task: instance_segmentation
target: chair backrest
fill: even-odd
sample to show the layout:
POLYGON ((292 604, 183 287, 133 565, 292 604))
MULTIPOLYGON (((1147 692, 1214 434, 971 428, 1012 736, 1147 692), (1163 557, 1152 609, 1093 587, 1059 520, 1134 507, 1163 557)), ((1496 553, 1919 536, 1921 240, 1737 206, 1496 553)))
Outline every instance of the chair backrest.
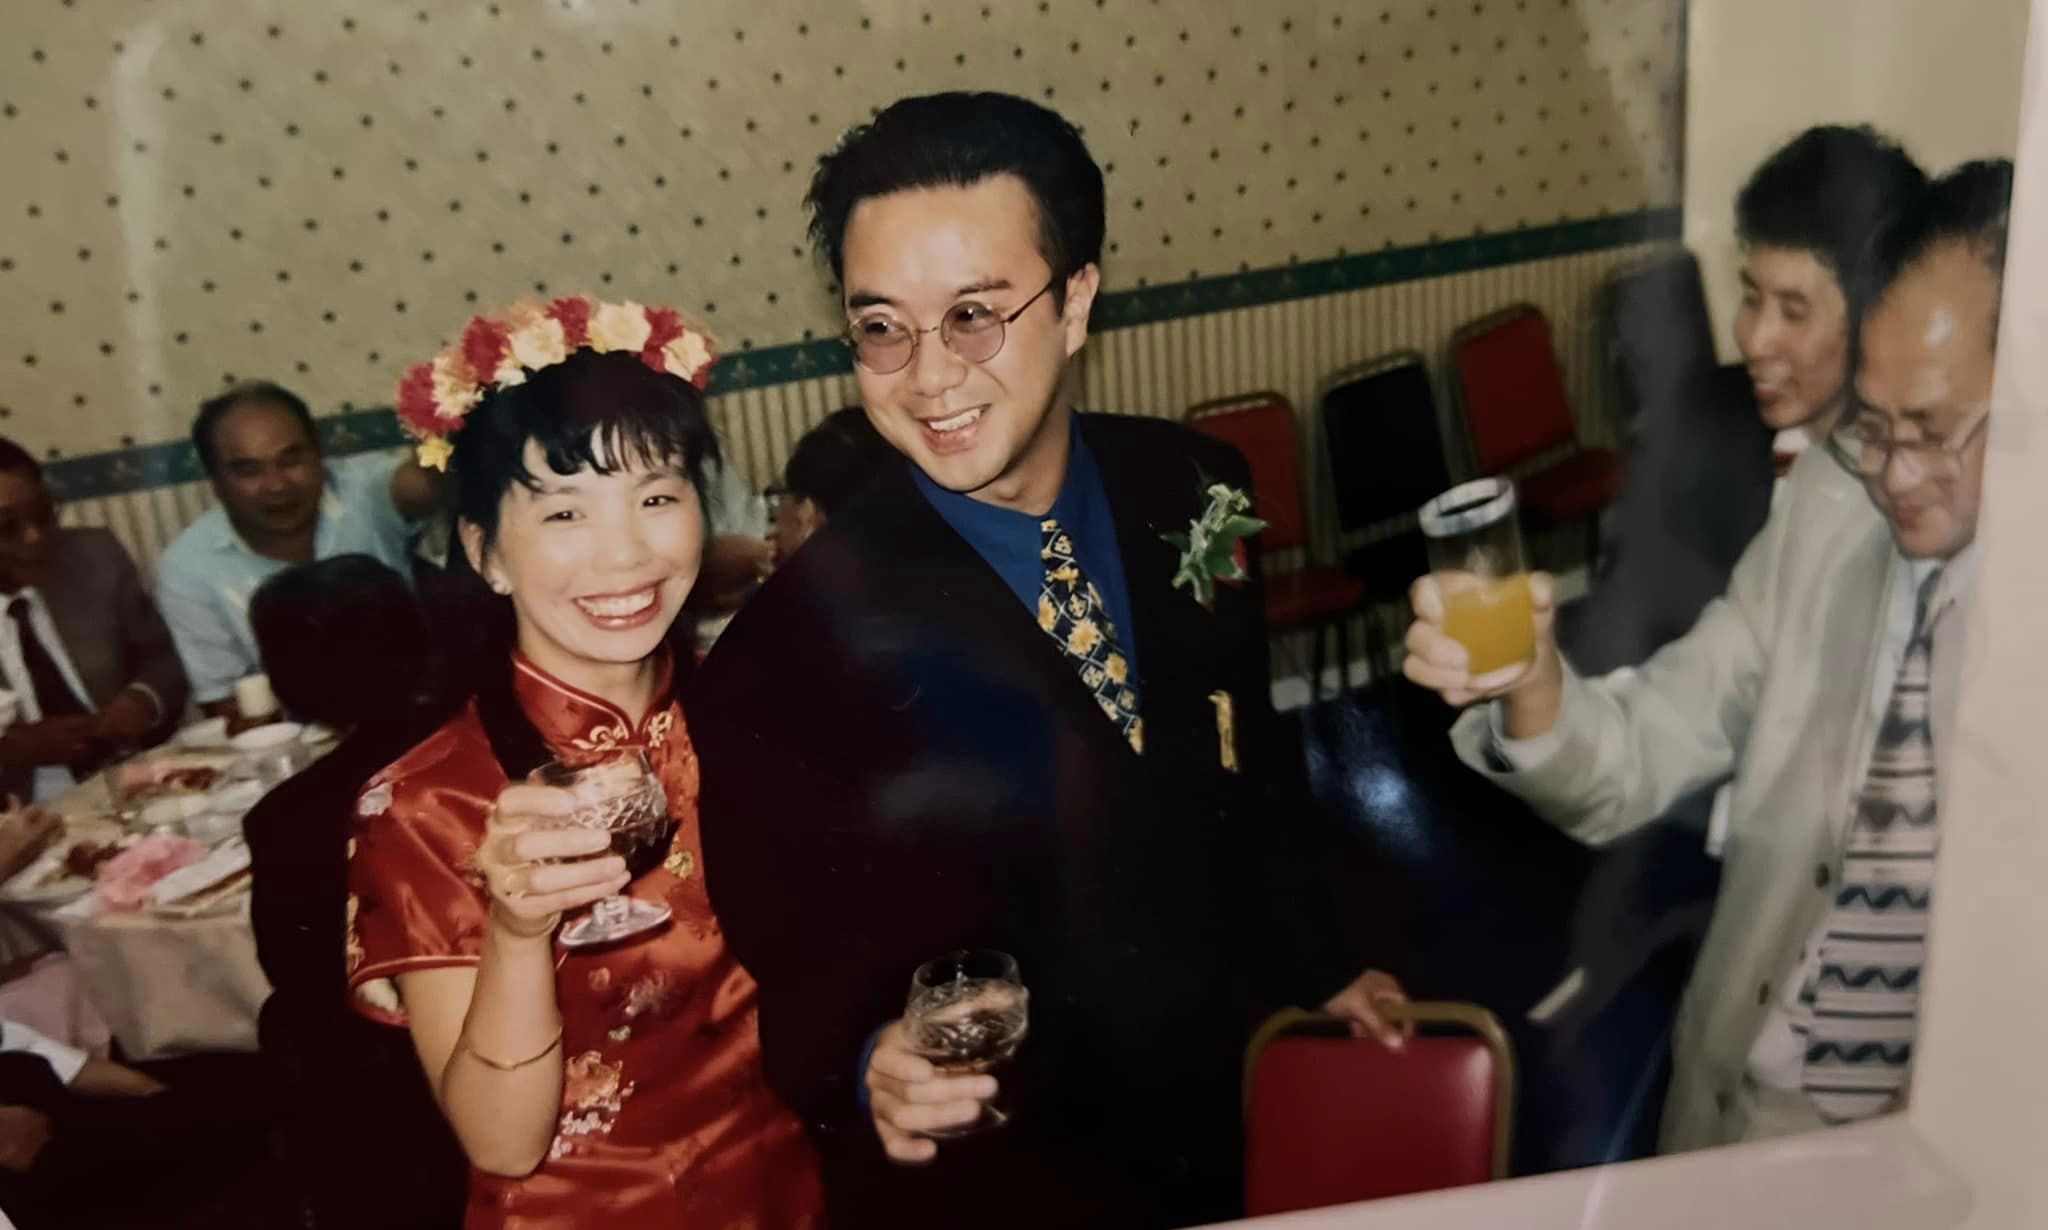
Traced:
POLYGON ((1617 403, 1624 422, 1632 421, 1642 409, 1709 379, 1718 364, 1711 321, 1698 263, 1691 250, 1675 246, 1618 269, 1606 279, 1603 294, 1607 349, 1617 388, 1617 403))
POLYGON ((1505 1177, 1514 1098, 1512 1055, 1505 1034, 1489 1012, 1470 1004, 1414 1003, 1399 1014, 1422 1025, 1455 1027, 1462 1032, 1447 1037, 1427 1029, 1400 1051, 1345 1034, 1342 1024, 1293 1009, 1275 1015, 1256 1035, 1248 1052, 1246 1087, 1246 1214, 1256 1216, 1416 1193, 1505 1177))
POLYGON ((1456 381, 1479 472, 1483 477, 1498 474, 1533 456, 1575 441, 1575 427, 1547 321, 1538 308, 1524 303, 1463 326, 1453 337, 1452 350, 1456 381))
POLYGON ((1340 528, 1348 532, 1416 513, 1421 505, 1451 486, 1426 360, 1416 351, 1401 351, 1337 372, 1328 380, 1320 401, 1322 425, 1334 480, 1335 501, 1340 528))
POLYGON ((1190 408, 1184 416, 1189 425, 1205 434, 1233 445, 1245 456, 1251 471, 1256 515, 1268 523, 1260 538, 1268 552, 1305 546, 1307 537, 1303 498, 1299 441, 1293 407, 1281 393, 1266 391, 1204 401, 1190 408))

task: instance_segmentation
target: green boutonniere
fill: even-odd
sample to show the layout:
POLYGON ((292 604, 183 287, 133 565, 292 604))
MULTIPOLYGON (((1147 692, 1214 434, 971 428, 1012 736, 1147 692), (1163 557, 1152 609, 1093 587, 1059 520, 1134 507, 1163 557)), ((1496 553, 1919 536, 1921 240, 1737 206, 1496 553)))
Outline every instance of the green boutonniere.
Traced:
POLYGON ((1244 539, 1265 529, 1267 522, 1247 514, 1253 503, 1247 493, 1220 482, 1205 485, 1209 503, 1184 533, 1166 533, 1160 537, 1181 551, 1178 568, 1171 582, 1174 588, 1186 587, 1205 609, 1213 608, 1216 584, 1241 584, 1248 578, 1244 539))

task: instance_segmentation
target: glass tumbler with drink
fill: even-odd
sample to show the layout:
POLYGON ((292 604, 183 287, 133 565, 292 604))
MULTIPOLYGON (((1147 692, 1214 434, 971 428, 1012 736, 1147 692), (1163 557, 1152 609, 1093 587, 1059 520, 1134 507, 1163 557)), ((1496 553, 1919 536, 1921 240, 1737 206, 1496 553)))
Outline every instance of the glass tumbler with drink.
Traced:
POLYGON ((1444 605, 1444 631, 1467 649, 1472 688, 1483 691, 1512 682, 1534 658, 1536 646, 1533 605, 1517 517, 1514 487, 1506 478, 1485 478, 1459 485, 1429 501, 1420 511, 1420 523, 1427 542, 1431 571, 1444 605))
POLYGON ((999 1069, 1011 1059, 1028 1032, 1028 991, 1022 984, 1015 958, 994 949, 953 952, 923 964, 914 974, 904 1020, 911 1048, 931 1062, 943 1075, 998 1074, 998 1093, 983 1105, 980 1116, 965 1124, 925 1132, 935 1138, 960 1137, 1003 1126, 1012 1117, 999 1069))
MULTIPOLYGON (((672 829, 665 794, 643 750, 624 748, 596 764, 574 765, 552 762, 531 773, 530 783, 567 790, 575 799, 575 806, 565 824, 602 830, 610 834, 609 853, 623 857, 632 876, 644 874, 661 861, 672 829)), ((621 893, 600 899, 585 913, 565 923, 557 938, 565 947, 580 947, 608 943, 635 935, 669 921, 671 910, 664 904, 645 901, 621 893)))

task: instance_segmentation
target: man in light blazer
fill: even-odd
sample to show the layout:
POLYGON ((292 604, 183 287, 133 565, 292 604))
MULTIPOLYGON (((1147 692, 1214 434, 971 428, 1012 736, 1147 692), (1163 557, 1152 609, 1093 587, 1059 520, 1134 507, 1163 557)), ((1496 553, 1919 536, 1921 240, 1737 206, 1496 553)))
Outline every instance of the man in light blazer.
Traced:
POLYGON ((187 680, 168 630, 122 545, 104 528, 62 528, 39 465, 21 446, 0 438, 0 615, 0 679, 19 701, 15 721, 0 737, 0 787, 24 799, 51 797, 119 750, 156 743, 175 726, 189 699, 187 680))
POLYGON ((1584 679, 1555 650, 1551 579, 1538 575, 1538 656, 1521 678, 1488 694, 1472 689, 1463 649, 1443 633, 1441 596, 1430 578, 1418 583, 1405 673, 1459 705, 1489 701, 1461 718, 1451 735, 1461 757, 1578 839, 1598 845, 1652 821, 1678 797, 1732 775, 1731 824, 1717 909, 1673 1031, 1674 1070, 1661 1141, 1663 1152, 1786 1134, 1887 1112, 1902 1106, 1909 1085, 1939 813, 1936 788, 1953 754, 1953 716, 1965 621, 1955 605, 1969 593, 1990 401, 2010 164, 1974 162, 1939 179, 1881 241, 1876 294, 1863 320, 1854 413, 1797 464, 1786 496, 1692 631, 1635 670, 1584 679))

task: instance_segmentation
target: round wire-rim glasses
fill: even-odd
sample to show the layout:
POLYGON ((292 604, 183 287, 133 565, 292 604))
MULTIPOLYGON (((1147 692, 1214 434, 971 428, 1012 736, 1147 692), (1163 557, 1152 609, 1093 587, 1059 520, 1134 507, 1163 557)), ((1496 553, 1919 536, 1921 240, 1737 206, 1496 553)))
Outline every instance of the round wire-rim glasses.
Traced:
POLYGON ((885 313, 871 313, 853 321, 842 338, 861 367, 877 375, 895 374, 911 365, 923 335, 936 332, 947 349, 966 362, 978 364, 993 360, 1003 348, 1008 327, 1060 281, 1057 276, 1014 310, 1005 315, 974 299, 964 299, 950 306, 937 325, 918 330, 885 313))

